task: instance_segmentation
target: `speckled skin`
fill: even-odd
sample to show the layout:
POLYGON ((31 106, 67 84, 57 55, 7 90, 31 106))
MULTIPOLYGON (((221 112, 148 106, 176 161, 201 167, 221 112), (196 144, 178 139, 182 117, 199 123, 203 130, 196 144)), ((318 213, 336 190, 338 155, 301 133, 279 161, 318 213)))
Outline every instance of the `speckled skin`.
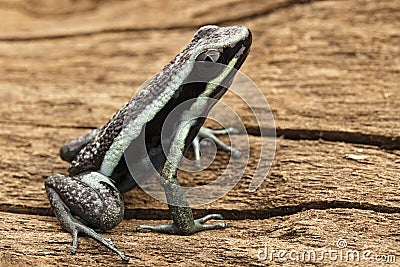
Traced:
MULTIPOLYGON (((148 229, 166 233, 186 235, 208 229, 226 228, 226 223, 204 225, 208 219, 221 219, 221 215, 215 214, 195 220, 176 179, 176 167, 184 152, 196 136, 205 118, 196 119, 193 123, 182 126, 182 118, 176 122, 176 127, 183 130, 183 134, 172 136, 170 144, 168 162, 165 154, 161 153, 160 124, 174 107, 187 99, 197 99, 204 96, 219 99, 227 89, 220 86, 194 85, 182 86, 186 78, 192 73, 194 62, 204 57, 198 56, 212 49, 220 51, 218 62, 238 69, 246 58, 251 42, 251 34, 247 28, 239 26, 228 27, 204 26, 197 31, 189 45, 156 75, 149 84, 140 91, 111 118, 106 125, 65 145, 61 150, 61 157, 70 162, 69 176, 54 174, 44 182, 51 205, 63 228, 74 236, 72 252, 76 252, 78 231, 88 235, 120 255, 123 260, 127 261, 126 256, 116 248, 111 241, 94 232, 91 228, 104 231, 114 227, 123 219, 124 209, 121 193, 129 190, 136 185, 128 172, 123 155, 128 146, 136 141, 145 127, 145 145, 153 164, 164 179, 162 183, 167 197, 173 224, 157 226, 139 226, 137 230, 148 229), (79 216, 79 221, 73 216, 79 216)), ((195 103, 186 110, 196 113, 198 109, 195 105, 203 102, 195 103)), ((208 112, 210 107, 201 107, 208 112)), ((227 79, 233 79, 230 75, 227 79)))

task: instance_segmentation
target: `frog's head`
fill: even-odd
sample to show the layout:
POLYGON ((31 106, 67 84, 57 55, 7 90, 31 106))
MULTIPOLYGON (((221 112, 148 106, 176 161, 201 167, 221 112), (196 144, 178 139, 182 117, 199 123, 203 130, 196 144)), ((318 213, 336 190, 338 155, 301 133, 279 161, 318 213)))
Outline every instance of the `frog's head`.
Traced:
MULTIPOLYGON (((214 25, 208 25, 200 28, 194 35, 191 41, 183 51, 179 54, 145 86, 144 94, 154 91, 154 95, 160 92, 165 92, 162 97, 160 107, 172 107, 189 99, 196 99, 201 96, 209 97, 217 99, 221 97, 232 82, 236 72, 241 66, 249 53, 252 40, 252 36, 250 30, 244 26, 219 27, 214 25), (209 86, 212 84, 218 84, 218 86, 209 86)), ((147 103, 144 106, 150 105, 153 99, 149 98, 147 103)))
POLYGON ((250 30, 243 26, 220 27, 212 25, 208 25, 200 28, 195 34, 191 42, 183 52, 175 59, 186 63, 181 66, 185 66, 187 75, 183 84, 190 84, 181 88, 185 92, 195 98, 202 95, 203 96, 218 99, 222 96, 230 85, 237 71, 241 66, 249 53, 252 40, 252 36, 250 30))
POLYGON ((249 52, 252 40, 252 36, 250 30, 243 26, 220 27, 212 25, 202 27, 196 32, 192 40, 189 44, 160 74, 160 78, 162 74, 169 73, 169 79, 166 92, 174 93, 159 114, 164 116, 159 116, 154 125, 159 125, 168 121, 170 131, 165 136, 173 136, 174 131, 182 121, 191 121, 193 126, 185 140, 186 146, 188 146, 205 120, 209 111, 218 101, 230 86, 236 73, 245 60, 249 52))

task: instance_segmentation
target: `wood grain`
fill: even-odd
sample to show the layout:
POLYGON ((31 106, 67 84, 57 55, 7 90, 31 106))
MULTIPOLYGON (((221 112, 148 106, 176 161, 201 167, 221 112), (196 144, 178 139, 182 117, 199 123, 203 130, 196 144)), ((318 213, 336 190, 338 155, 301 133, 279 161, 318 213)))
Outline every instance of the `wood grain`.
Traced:
MULTIPOLYGON (((256 257, 259 249, 266 245, 276 249, 297 250, 335 248, 338 239, 345 239, 351 249, 370 250, 377 254, 399 256, 398 240, 400 139, 400 87, 400 5, 398 1, 308 1, 298 0, 258 1, 178 1, 140 0, 98 1, 0 0, 0 265, 101 265, 120 264, 112 254, 87 238, 82 238, 78 255, 69 256, 70 236, 61 230, 51 212, 44 189, 44 179, 55 172, 66 174, 67 164, 59 159, 58 150, 63 143, 105 123, 120 106, 129 99, 143 82, 158 71, 183 49, 199 26, 207 24, 244 24, 253 32, 252 50, 242 70, 259 88, 268 101, 277 129, 276 152, 271 169, 261 186, 254 192, 249 192, 248 187, 258 163, 261 142, 273 143, 269 137, 261 136, 262 131, 272 125, 267 113, 262 117, 261 132, 250 107, 258 111, 262 106, 246 106, 245 102, 230 92, 222 99, 238 113, 249 133, 250 158, 243 176, 231 191, 215 202, 193 208, 195 215, 200 216, 210 212, 221 212, 232 226, 224 231, 202 233, 189 237, 174 237, 149 233, 135 233, 131 230, 140 223, 157 224, 169 219, 166 205, 153 199, 139 188, 125 194, 126 220, 108 234, 136 265, 194 265, 309 266, 309 262, 279 261, 259 262, 256 257)), ((179 172, 179 179, 184 186, 202 185, 217 179, 227 165, 229 154, 218 152, 215 161, 205 171, 198 173, 179 172)), ((337 262, 325 259, 311 264, 322 266, 336 266, 337 262)), ((239 135, 244 139, 233 145, 244 151, 246 140, 245 135, 239 135)), ((233 122, 229 114, 216 110, 216 120, 220 115, 233 122)), ((364 267, 365 262, 345 262, 364 267)), ((206 123, 212 127, 220 127, 211 120, 206 123)))

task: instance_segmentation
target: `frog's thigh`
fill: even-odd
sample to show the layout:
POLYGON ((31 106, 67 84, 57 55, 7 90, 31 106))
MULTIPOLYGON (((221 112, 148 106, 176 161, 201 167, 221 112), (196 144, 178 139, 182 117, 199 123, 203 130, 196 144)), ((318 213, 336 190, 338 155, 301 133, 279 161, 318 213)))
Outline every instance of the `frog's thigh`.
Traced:
MULTIPOLYGON (((45 184, 46 190, 53 207, 57 215, 56 209, 62 207, 60 205, 66 206, 71 213, 80 217, 84 223, 101 230, 107 230, 116 226, 123 219, 124 207, 122 197, 119 192, 107 177, 97 172, 90 172, 79 176, 71 177, 58 174, 54 174, 45 180, 45 184), (59 199, 58 203, 55 207, 53 199, 59 199), (57 194, 57 198, 53 197, 57 194)), ((62 223, 61 218, 59 218, 62 223)))

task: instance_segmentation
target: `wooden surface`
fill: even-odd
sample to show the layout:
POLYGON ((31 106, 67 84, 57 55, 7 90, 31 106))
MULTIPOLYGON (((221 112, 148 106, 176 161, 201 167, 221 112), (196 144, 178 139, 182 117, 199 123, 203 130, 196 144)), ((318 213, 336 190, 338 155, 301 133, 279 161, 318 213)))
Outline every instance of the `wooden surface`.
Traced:
MULTIPOLYGON (((274 116, 278 135, 276 154, 269 174, 256 192, 248 192, 248 186, 256 167, 261 141, 271 141, 266 137, 261 137, 255 121, 248 108, 229 93, 223 100, 240 114, 249 132, 251 150, 249 163, 242 178, 234 189, 216 202, 194 208, 195 216, 217 211, 225 216, 230 227, 226 230, 201 233, 187 237, 133 232, 134 227, 141 223, 156 224, 169 219, 166 206, 137 189, 125 194, 126 220, 107 234, 130 257, 131 263, 138 265, 237 265, 265 266, 274 265, 297 266, 380 265, 374 257, 370 262, 323 259, 312 262, 297 260, 258 260, 257 255, 262 248, 293 251, 339 249, 337 242, 345 240, 348 246, 341 250, 372 251, 374 256, 393 255, 400 262, 399 230, 400 194, 399 170, 400 164, 400 3, 396 1, 235 1, 141 1, 17 1, 1 0, 0 5, 0 260, 0 265, 69 265, 84 266, 122 264, 117 257, 90 239, 80 237, 80 247, 76 255, 70 255, 71 237, 62 230, 51 212, 44 189, 44 179, 55 172, 66 174, 67 164, 59 159, 58 150, 63 143, 104 123, 135 91, 139 85, 169 62, 187 43, 197 28, 203 24, 245 25, 253 31, 253 47, 242 71, 255 82, 267 98, 274 116)), ((216 160, 206 171, 194 174, 180 172, 179 178, 184 185, 192 186, 210 182, 222 172, 227 160, 226 153, 218 152, 216 160)))

